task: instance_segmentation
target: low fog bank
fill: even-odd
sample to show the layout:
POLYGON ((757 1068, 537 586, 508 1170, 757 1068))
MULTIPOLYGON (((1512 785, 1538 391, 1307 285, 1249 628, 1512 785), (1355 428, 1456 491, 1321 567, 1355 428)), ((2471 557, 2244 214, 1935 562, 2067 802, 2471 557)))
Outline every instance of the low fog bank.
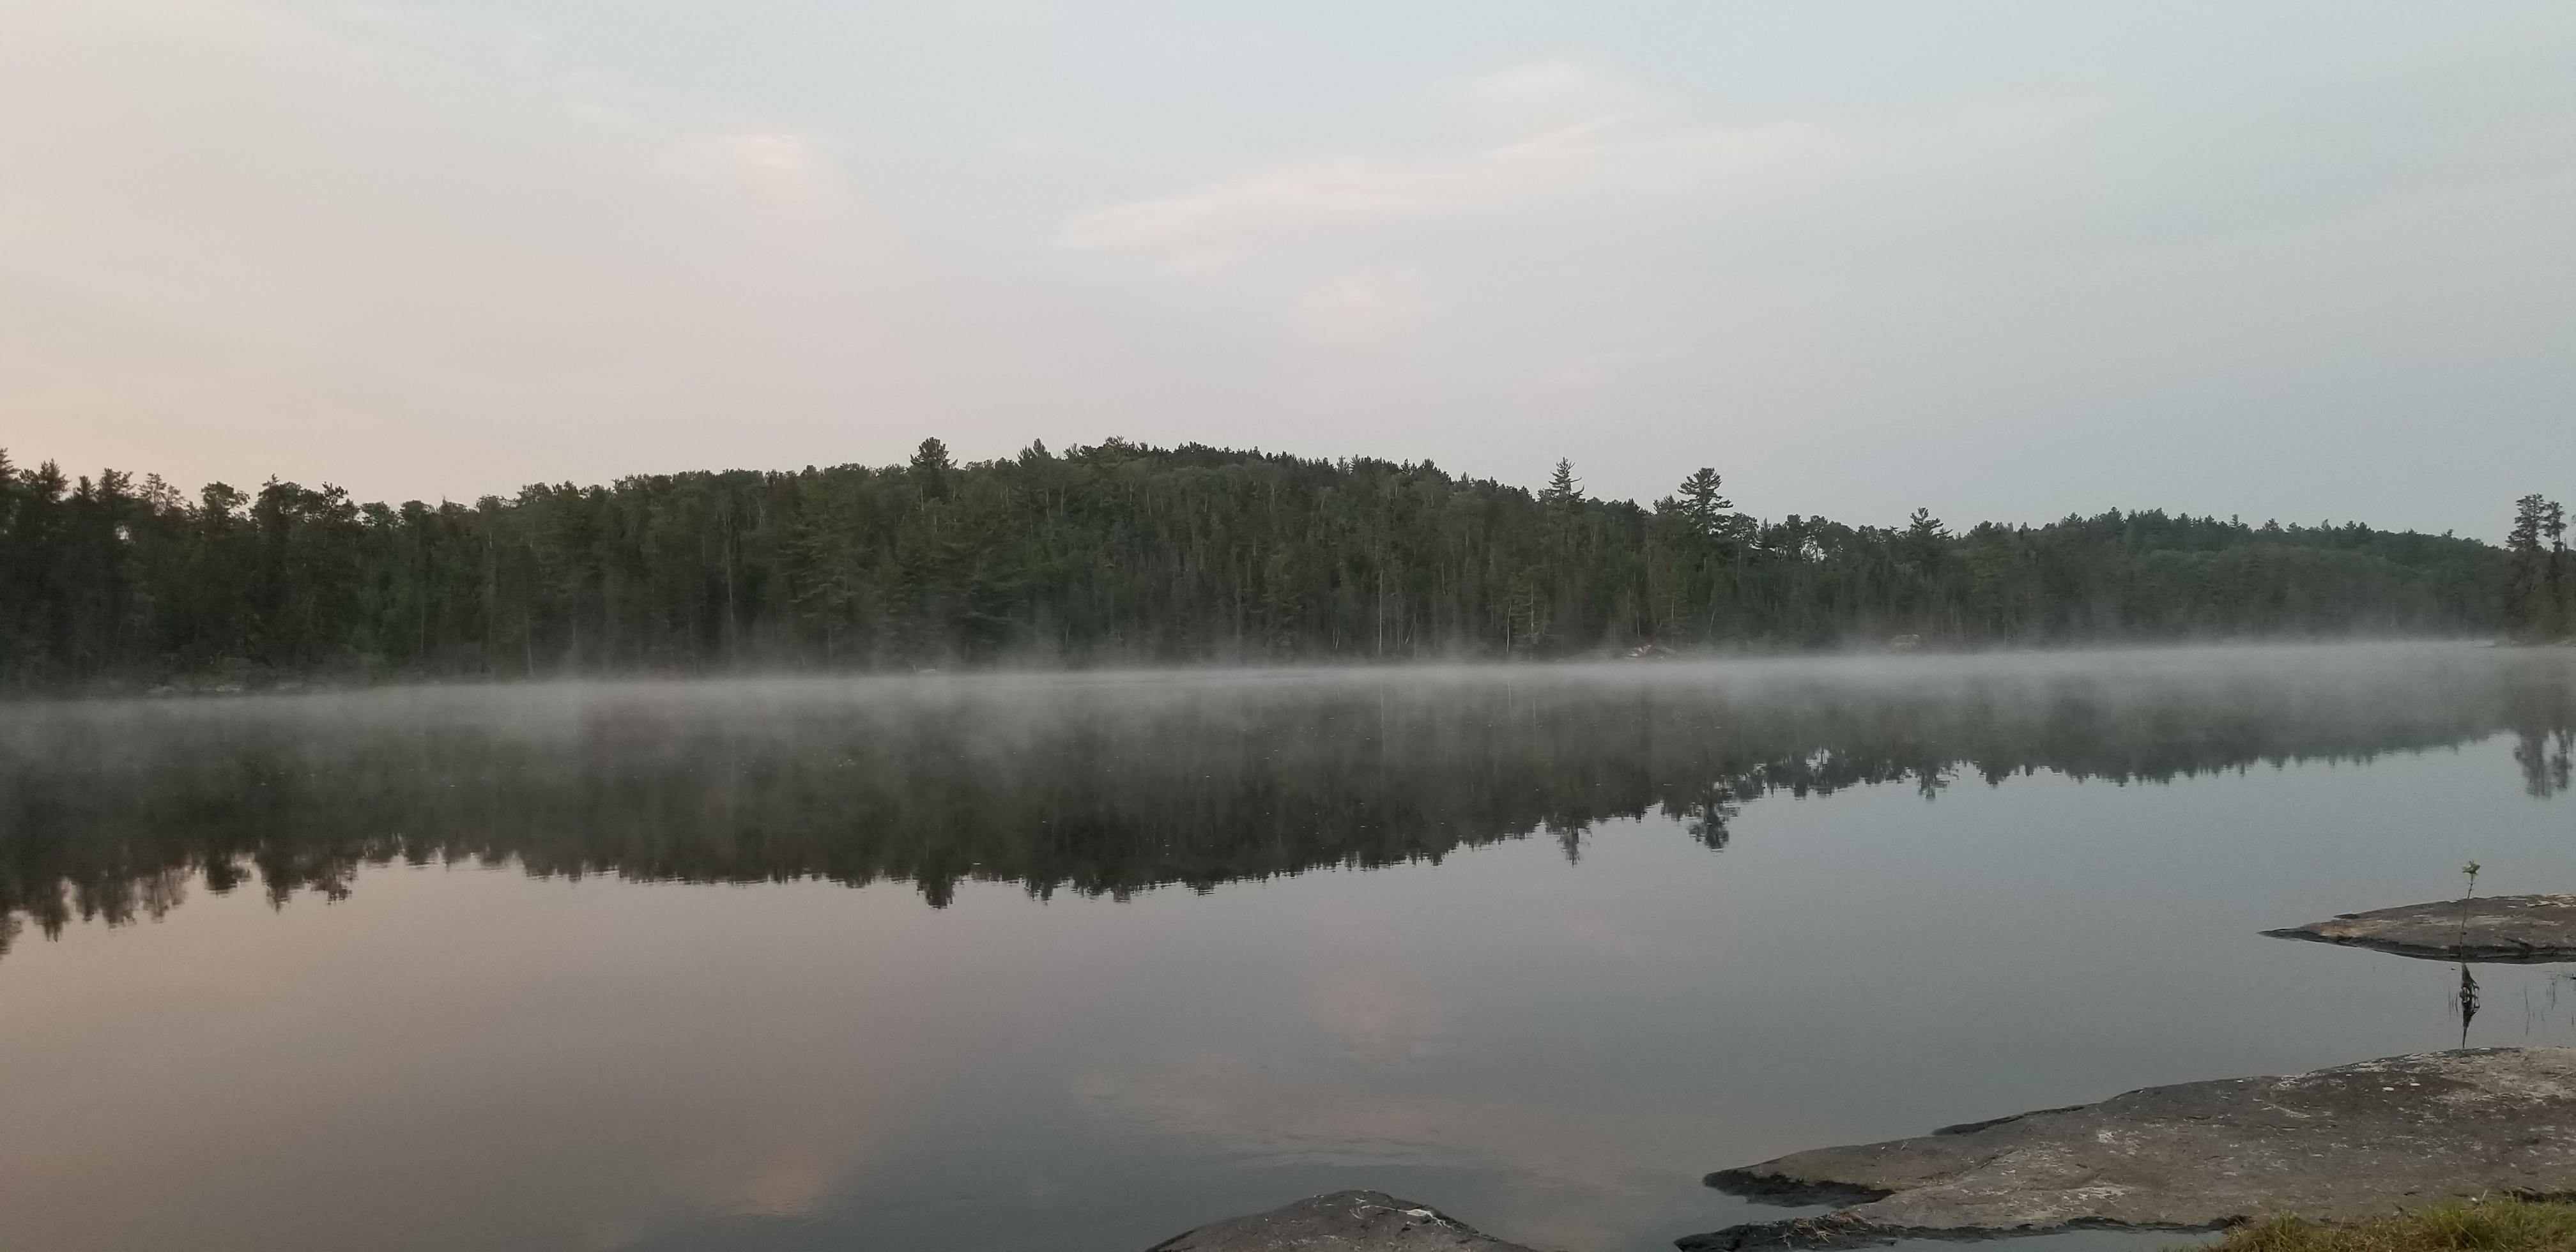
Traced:
POLYGON ((553 874, 709 882, 906 880, 938 906, 968 879, 1102 895, 1439 858, 1459 848, 1543 834, 1576 858, 1600 822, 1660 813, 1712 851, 1727 846, 1731 819, 1767 796, 1896 783, 1934 799, 1951 786, 2043 772, 2129 784, 2272 764, 2448 749, 2509 733, 2533 795, 2566 790, 2576 715, 2576 653, 2420 643, 1676 662, 443 686, 212 700, 73 701, 16 705, 0 736, 0 943, 28 921, 50 934, 80 917, 118 923, 173 907, 198 875, 214 891, 254 884, 281 904, 298 892, 347 893, 364 865, 469 861, 553 874))
POLYGON ((2068 657, 2081 666, 2115 664, 2110 658, 2180 654, 2212 658, 2234 655, 2340 654, 2358 649, 2424 650, 2530 647, 2485 631, 2352 630, 2271 637, 2226 633, 2070 640, 2039 644, 1895 634, 1867 628, 1799 642, 1734 642, 1711 645, 1610 644, 1546 654, 1499 652, 1465 643, 1408 645, 1386 653, 1284 659, 1253 648, 1215 647, 1183 659, 1160 658, 1151 650, 1094 649, 1078 656, 1042 648, 928 654, 896 661, 832 666, 775 658, 708 664, 644 664, 614 667, 556 665, 434 672, 366 665, 289 669, 235 659, 196 669, 160 671, 148 678, 118 675, 77 682, 0 684, 0 705, 79 699, 106 701, 299 696, 499 687, 613 689, 682 685, 768 691, 932 679, 1033 684, 1307 679, 1372 682, 1472 677, 1491 671, 1600 675, 1648 665, 1672 681, 1684 670, 1748 676, 1761 670, 1818 667, 1858 678, 1882 660, 1910 678, 1986 665, 2042 669, 2046 657, 2068 657))
POLYGON ((2525 657, 2536 674, 2559 662, 2576 665, 2576 650, 2460 638, 2391 635, 2290 641, 2169 641, 2048 647, 1925 647, 1913 637, 1827 647, 1678 651, 1647 647, 1582 656, 1506 659, 1439 652, 1407 659, 1269 663, 1240 657, 1161 664, 1064 665, 1029 659, 957 666, 845 671, 752 668, 734 672, 671 670, 583 675, 426 678, 387 674, 298 679, 266 675, 44 695, 0 696, 0 706, 24 710, 87 704, 109 717, 196 707, 226 710, 207 716, 454 716, 546 727, 562 715, 604 703, 673 703, 708 712, 749 707, 895 703, 937 705, 964 699, 1050 699, 1073 693, 1369 688, 1396 691, 1481 686, 1767 690, 1789 683, 1831 687, 1915 687, 2004 682, 2216 680, 2243 673, 2324 682, 2438 681, 2463 666, 2484 668, 2490 658, 2525 657))

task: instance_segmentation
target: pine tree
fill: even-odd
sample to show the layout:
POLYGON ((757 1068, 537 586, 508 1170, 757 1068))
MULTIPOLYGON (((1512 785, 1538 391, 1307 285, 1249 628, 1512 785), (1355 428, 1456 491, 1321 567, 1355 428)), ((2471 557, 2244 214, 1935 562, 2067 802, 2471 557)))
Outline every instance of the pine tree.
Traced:
POLYGON ((2553 564, 2549 540, 2553 525, 2563 531, 2563 521, 2553 522, 2554 517, 2564 518, 2558 506, 2537 493, 2517 499, 2515 520, 2508 533, 2506 544, 2510 573, 2506 601, 2506 622, 2509 632, 2522 637, 2548 637, 2555 623, 2553 564))
POLYGON ((2568 550, 2564 538, 2567 527, 2565 511, 2557 501, 2550 501, 2546 506, 2539 523, 2540 536, 2547 542, 2546 575, 2543 599, 2548 611, 2541 627, 2544 637, 2554 639, 2566 637, 2575 614, 2571 614, 2570 593, 2576 590, 2576 579, 2570 578, 2568 550))
POLYGON ((1722 478, 1712 467, 1702 467, 1683 480, 1679 490, 1679 508, 1685 523, 1692 533, 1703 538, 1717 538, 1726 531, 1729 511, 1733 509, 1733 502, 1720 494, 1722 478))

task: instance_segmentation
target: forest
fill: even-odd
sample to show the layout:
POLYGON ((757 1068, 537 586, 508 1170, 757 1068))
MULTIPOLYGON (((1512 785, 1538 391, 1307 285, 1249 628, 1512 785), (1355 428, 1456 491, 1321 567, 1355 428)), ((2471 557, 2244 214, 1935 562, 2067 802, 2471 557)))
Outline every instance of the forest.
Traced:
POLYGON ((960 464, 933 438, 904 465, 633 476, 605 486, 541 485, 471 503, 360 503, 338 487, 208 485, 192 499, 164 480, 112 471, 72 479, 51 462, 22 469, 0 452, 0 689, 50 691, 590 675, 1596 656, 1859 646, 1985 647, 2182 640, 2565 633, 2570 589, 2562 510, 2531 496, 2506 549, 2456 536, 2116 510, 2037 525, 1985 522, 1957 530, 1919 508, 1903 526, 1852 525, 1800 514, 1766 521, 1736 511, 1715 468, 1700 468, 1651 505, 1592 497, 1566 462, 1537 490, 1382 459, 1321 460, 1191 445, 1160 449, 1114 438, 1056 453, 1037 443, 1011 458, 960 464))

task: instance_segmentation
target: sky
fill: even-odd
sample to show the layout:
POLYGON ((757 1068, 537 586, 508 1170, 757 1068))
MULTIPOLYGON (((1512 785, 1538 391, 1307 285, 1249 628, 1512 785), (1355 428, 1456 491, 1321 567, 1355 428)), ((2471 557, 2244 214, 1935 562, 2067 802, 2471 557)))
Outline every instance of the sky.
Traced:
POLYGON ((16 462, 156 472, 177 483, 336 482, 365 499, 459 498, 646 472, 898 462, 926 436, 973 460, 1112 437, 1409 460, 1530 485, 1567 457, 1592 494, 1649 501, 1709 464, 1744 510, 1890 525, 1921 506, 1956 525, 2136 507, 2502 535, 2519 494, 2576 495, 2576 4, 2545 2, 2015 3, 1141 3, 588 0, 0 0, 0 444, 16 462))

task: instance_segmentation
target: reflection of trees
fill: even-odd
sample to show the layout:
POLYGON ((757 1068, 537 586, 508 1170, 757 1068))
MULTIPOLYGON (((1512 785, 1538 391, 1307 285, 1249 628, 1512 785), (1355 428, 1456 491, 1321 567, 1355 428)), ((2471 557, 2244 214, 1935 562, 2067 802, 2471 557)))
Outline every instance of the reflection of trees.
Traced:
POLYGON ((968 879, 1115 896, 1163 884, 1196 887, 1330 866, 1384 866, 1545 831, 1573 854, 1598 822, 1661 813, 1715 849, 1744 803, 1880 783, 1907 783, 1930 797, 1962 775, 1989 781, 2042 770, 2129 783, 2304 759, 2362 759, 2518 731, 2554 788, 2565 788, 2571 701, 2563 667, 2465 653, 2441 664, 2291 672, 2251 664, 2125 680, 2047 664, 2032 672, 1926 662, 1868 682, 1828 667, 1566 669, 1238 680, 473 690, 232 703, 20 706, 0 748, 0 946, 26 917, 50 935, 77 917, 120 923, 175 907, 194 873, 219 893, 255 879, 275 902, 306 888, 344 896, 364 864, 466 860, 555 874, 708 882, 909 880, 936 906, 968 879))
POLYGON ((2571 702, 2568 677, 2564 669, 2534 669, 2528 680, 2513 691, 2512 725, 2517 741, 2513 754, 2524 775, 2526 793, 2536 798, 2545 798, 2571 790, 2571 756, 2576 754, 2576 729, 2567 713, 2571 702))
POLYGON ((2513 755, 2524 772, 2526 792, 2538 799, 2569 791, 2571 783, 2571 749, 2576 747, 2576 733, 2565 726, 2550 728, 2525 724, 2516 728, 2517 742, 2513 755))

